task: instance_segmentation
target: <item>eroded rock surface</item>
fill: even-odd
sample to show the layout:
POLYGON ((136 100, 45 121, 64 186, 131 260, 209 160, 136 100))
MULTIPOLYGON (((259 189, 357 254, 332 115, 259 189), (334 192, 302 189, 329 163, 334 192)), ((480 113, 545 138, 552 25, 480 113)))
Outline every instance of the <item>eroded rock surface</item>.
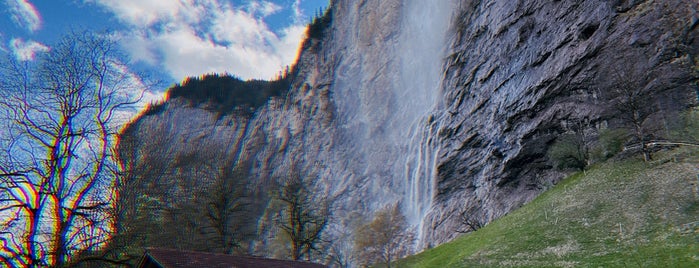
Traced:
POLYGON ((464 210, 482 222, 487 222, 504 214, 532 199, 562 177, 547 164, 546 152, 553 139, 565 130, 565 123, 574 120, 586 122, 590 128, 614 123, 618 116, 609 101, 616 86, 631 82, 645 88, 648 93, 658 98, 656 104, 667 116, 696 102, 698 50, 698 3, 694 1, 461 1, 461 14, 456 22, 452 54, 447 61, 444 98, 448 109, 440 118, 444 123, 439 133, 443 147, 438 163, 438 191, 430 225, 433 230, 429 241, 444 241, 454 236, 449 230, 457 229, 458 221, 452 220, 464 210))
MULTIPOLYGON (((582 1, 508 0, 486 1, 462 0, 436 7, 429 1, 368 0, 358 1, 337 0, 331 8, 332 20, 321 36, 307 41, 297 64, 298 71, 287 96, 273 98, 247 118, 227 118, 244 140, 246 158, 251 159, 261 186, 283 176, 289 166, 298 165, 317 178, 315 185, 318 194, 332 199, 335 213, 332 224, 341 229, 350 228, 357 215, 368 215, 385 205, 401 202, 405 212, 422 237, 421 246, 435 245, 452 239, 461 227, 460 214, 465 211, 474 219, 486 223, 526 203, 564 175, 552 168, 545 154, 557 135, 566 131, 566 122, 573 120, 585 122, 589 128, 614 125, 616 116, 609 102, 613 88, 628 79, 644 81, 641 85, 657 97, 657 106, 668 115, 696 103, 699 54, 699 4, 692 0, 646 1, 582 1), (409 40, 434 40, 443 47, 429 53, 438 60, 418 59, 424 49, 432 50, 431 44, 410 44, 409 40), (424 21, 424 30, 414 20, 424 21)), ((171 116, 178 107, 170 105, 164 113, 149 116, 171 116)), ((160 121, 140 119, 154 125, 160 121)), ((172 127, 186 128, 188 124, 182 123, 172 127)))

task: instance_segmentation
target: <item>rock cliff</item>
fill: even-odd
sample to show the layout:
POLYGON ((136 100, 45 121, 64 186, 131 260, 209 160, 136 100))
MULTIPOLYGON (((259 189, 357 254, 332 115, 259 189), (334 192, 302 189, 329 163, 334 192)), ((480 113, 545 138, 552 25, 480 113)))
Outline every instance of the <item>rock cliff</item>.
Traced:
POLYGON ((598 128, 615 126, 619 120, 611 104, 614 88, 630 80, 655 96, 657 109, 664 115, 671 115, 696 103, 699 55, 699 4, 692 0, 646 1, 557 1, 529 0, 459 1, 339 0, 333 2, 324 22, 305 43, 292 76, 288 93, 272 98, 249 113, 226 116, 227 124, 216 123, 216 117, 176 116, 197 108, 175 98, 159 112, 145 114, 133 125, 144 130, 168 122, 173 131, 186 136, 180 129, 231 126, 230 139, 242 140, 245 158, 250 159, 259 184, 263 185, 280 177, 292 166, 301 167, 315 178, 314 186, 319 196, 333 200, 333 225, 348 229, 357 214, 366 215, 388 204, 399 203, 420 237, 420 247, 439 244, 455 237, 460 226, 462 212, 478 222, 486 223, 524 204, 561 179, 562 173, 552 168, 545 152, 559 134, 567 131, 567 122, 582 121, 593 135, 598 128))
POLYGON ((618 115, 610 103, 615 88, 623 84, 634 84, 657 98, 655 105, 667 115, 696 103, 696 90, 699 38, 697 2, 693 1, 461 1, 460 13, 455 22, 451 56, 447 59, 444 85, 447 110, 439 119, 443 121, 439 137, 443 148, 438 160, 437 189, 435 207, 428 219, 433 236, 427 241, 443 241, 453 236, 447 231, 455 228, 453 218, 459 209, 469 211, 484 222, 494 219, 530 200, 544 190, 547 184, 556 182, 560 177, 547 162, 546 153, 554 137, 565 131, 566 122, 581 120, 592 128, 613 124, 618 115))

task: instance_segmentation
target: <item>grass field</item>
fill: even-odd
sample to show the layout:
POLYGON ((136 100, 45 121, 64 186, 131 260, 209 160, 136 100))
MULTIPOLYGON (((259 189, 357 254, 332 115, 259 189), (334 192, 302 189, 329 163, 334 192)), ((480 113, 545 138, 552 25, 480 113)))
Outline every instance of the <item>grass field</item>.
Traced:
POLYGON ((396 262, 398 267, 699 267, 699 194, 697 188, 699 169, 699 149, 680 148, 675 150, 656 153, 654 162, 646 163, 639 159, 616 160, 594 166, 587 171, 570 176, 525 206, 491 223, 475 232, 467 234, 453 241, 396 262))

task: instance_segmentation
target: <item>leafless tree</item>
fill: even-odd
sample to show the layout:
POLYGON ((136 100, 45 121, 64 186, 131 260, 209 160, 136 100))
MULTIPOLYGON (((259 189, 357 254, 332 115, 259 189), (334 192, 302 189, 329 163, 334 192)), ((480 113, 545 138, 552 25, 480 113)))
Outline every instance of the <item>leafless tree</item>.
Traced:
POLYGON ((243 119, 229 127, 213 118, 210 132, 203 131, 182 134, 156 119, 158 123, 154 125, 142 121, 132 122, 146 126, 131 125, 122 132, 119 147, 119 154, 124 173, 120 182, 120 195, 117 203, 121 209, 118 214, 119 237, 121 241, 114 245, 132 257, 140 256, 145 247, 172 247, 220 253, 247 253, 245 243, 254 238, 258 216, 263 210, 255 211, 255 201, 248 186, 251 174, 249 162, 241 156, 243 140, 237 136, 247 131, 247 124, 243 119))
POLYGON ((277 198, 282 204, 283 208, 279 216, 276 221, 279 226, 286 234, 291 242, 291 258, 295 260, 299 260, 305 257, 307 260, 311 260, 313 251, 318 251, 318 244, 322 241, 321 236, 329 220, 329 206, 326 200, 314 200, 315 196, 311 190, 306 177, 301 175, 295 168, 291 168, 284 184, 279 191, 277 198))
POLYGON ((377 212, 373 220, 359 228, 356 233, 355 242, 355 249, 360 255, 364 263, 368 265, 383 262, 386 266, 390 268, 393 261, 410 253, 413 249, 415 238, 414 232, 410 230, 405 217, 401 212, 398 205, 393 205, 377 212))
POLYGON ((617 74, 617 83, 614 87, 613 106, 617 111, 622 122, 626 125, 633 140, 639 143, 645 161, 652 160, 651 149, 649 145, 650 138, 657 132, 656 125, 657 122, 653 122, 652 118, 659 110, 656 104, 653 96, 648 88, 648 82, 643 76, 631 77, 627 74, 617 74))
POLYGON ((149 241, 156 236, 148 235, 163 232, 160 225, 163 221, 162 207, 164 200, 159 199, 159 195, 165 195, 167 187, 171 185, 167 179, 173 168, 174 163, 173 159, 175 154, 173 146, 162 146, 166 144, 175 144, 174 137, 167 135, 165 127, 151 128, 145 133, 133 133, 136 129, 132 122, 125 126, 119 136, 116 151, 120 173, 115 184, 115 189, 118 194, 113 207, 115 233, 108 248, 115 254, 134 262, 142 256, 145 247, 149 246, 149 241))
POLYGON ((462 228, 458 229, 457 232, 462 233, 467 233, 475 231, 485 226, 484 222, 473 215, 472 210, 463 210, 460 215, 460 219, 462 226, 462 228))
POLYGON ((256 232, 257 217, 253 210, 254 201, 248 188, 248 184, 250 180, 250 165, 245 161, 230 161, 239 154, 227 154, 220 157, 222 160, 214 175, 210 184, 206 189, 202 197, 197 200, 200 205, 198 209, 205 208, 203 217, 204 221, 199 227, 199 231, 209 243, 206 250, 228 254, 244 253, 244 242, 253 238, 256 232))
POLYGON ((113 230, 111 208, 114 195, 113 188, 118 172, 113 152, 120 112, 138 103, 143 91, 136 79, 125 70, 125 66, 114 42, 98 34, 82 32, 71 34, 62 39, 36 61, 20 61, 10 58, 3 64, 0 80, 0 110, 2 118, 3 153, 0 157, 0 173, 6 174, 0 180, 0 241, 0 266, 19 267, 62 266, 93 258, 85 253, 98 251, 107 244, 113 230))
POLYGON ((328 226, 329 230, 326 230, 327 235, 324 235, 324 252, 326 256, 326 261, 330 266, 342 268, 353 267, 356 263, 358 259, 358 253, 354 249, 354 235, 353 231, 361 224, 361 218, 358 213, 352 213, 355 217, 349 216, 349 222, 337 223, 331 224, 328 226))

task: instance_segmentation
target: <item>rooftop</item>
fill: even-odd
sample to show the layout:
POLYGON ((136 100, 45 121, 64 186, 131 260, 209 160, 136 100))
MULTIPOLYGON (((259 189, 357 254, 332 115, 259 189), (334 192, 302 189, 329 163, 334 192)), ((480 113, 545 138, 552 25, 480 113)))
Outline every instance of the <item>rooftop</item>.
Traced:
POLYGON ((259 257, 222 254, 179 250, 174 249, 148 248, 145 253, 138 266, 144 268, 156 267, 169 268, 197 268, 201 267, 220 268, 238 268, 257 267, 280 268, 323 268, 327 266, 309 262, 285 260, 270 259, 259 257))

